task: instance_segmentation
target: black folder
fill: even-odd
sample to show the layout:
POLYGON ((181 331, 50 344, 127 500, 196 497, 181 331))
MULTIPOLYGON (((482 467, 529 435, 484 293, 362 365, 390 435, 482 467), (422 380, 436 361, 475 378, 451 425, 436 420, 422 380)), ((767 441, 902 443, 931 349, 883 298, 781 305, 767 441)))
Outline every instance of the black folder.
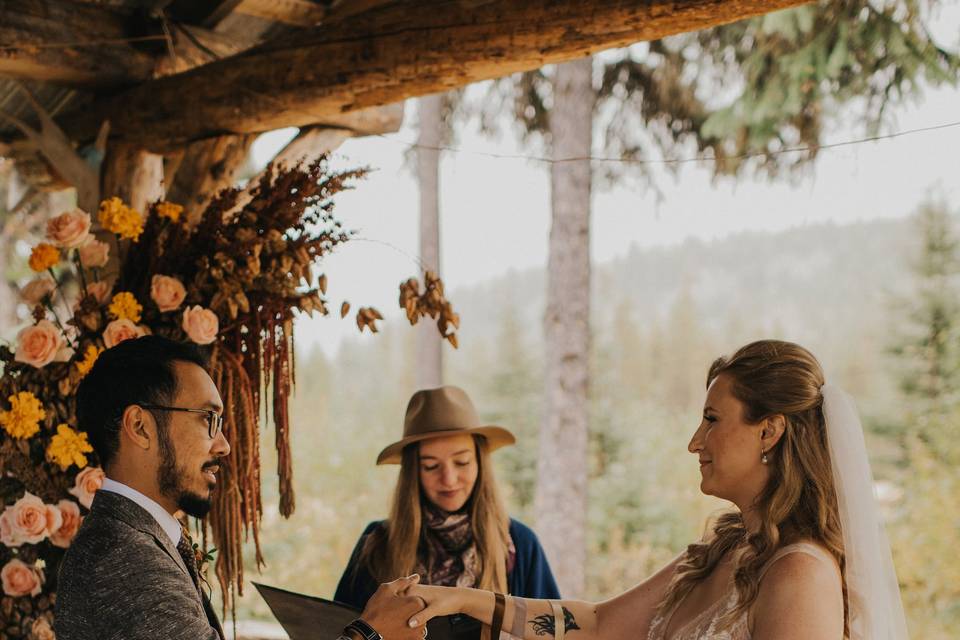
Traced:
MULTIPOLYGON (((254 582, 256 588, 268 605, 272 613, 292 640, 334 640, 342 634, 344 627, 358 616, 359 611, 349 605, 317 597, 294 592, 254 582)), ((458 615, 434 618, 427 624, 429 640, 479 640, 481 627, 479 622, 467 616, 458 615)))

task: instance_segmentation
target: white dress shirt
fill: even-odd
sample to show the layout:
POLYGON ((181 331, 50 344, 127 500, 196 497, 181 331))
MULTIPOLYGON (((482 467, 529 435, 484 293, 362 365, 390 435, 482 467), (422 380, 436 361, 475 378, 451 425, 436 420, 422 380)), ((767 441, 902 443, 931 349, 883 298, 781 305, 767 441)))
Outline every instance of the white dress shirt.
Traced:
POLYGON ((169 538, 174 546, 178 544, 182 535, 181 523, 156 502, 140 492, 122 483, 105 478, 100 490, 106 490, 123 496, 131 500, 151 514, 169 538))

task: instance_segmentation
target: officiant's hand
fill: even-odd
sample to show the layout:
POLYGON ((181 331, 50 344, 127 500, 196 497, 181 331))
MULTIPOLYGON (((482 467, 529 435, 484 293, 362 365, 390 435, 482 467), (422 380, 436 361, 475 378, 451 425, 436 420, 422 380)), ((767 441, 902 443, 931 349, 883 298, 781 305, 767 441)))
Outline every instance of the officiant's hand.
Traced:
POLYGON ((419 596, 406 593, 409 588, 419 582, 419 575, 413 575, 380 586, 368 602, 360 617, 378 632, 386 640, 421 640, 424 636, 422 624, 412 628, 407 624, 409 619, 424 609, 425 603, 419 596))
MULTIPOLYGON (((418 611, 410 620, 410 624, 416 627, 420 627, 435 617, 464 612, 465 603, 461 597, 464 591, 474 591, 448 587, 422 585, 413 583, 406 588, 406 595, 417 597, 427 605, 422 611, 418 611)), ((492 599, 493 595, 485 591, 475 591, 481 597, 488 596, 492 599)))

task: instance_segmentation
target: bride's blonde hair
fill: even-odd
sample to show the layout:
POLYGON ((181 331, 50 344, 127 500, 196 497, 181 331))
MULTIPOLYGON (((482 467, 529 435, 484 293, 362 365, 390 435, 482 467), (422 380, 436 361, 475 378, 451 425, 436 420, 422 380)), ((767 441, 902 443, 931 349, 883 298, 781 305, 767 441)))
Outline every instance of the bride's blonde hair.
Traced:
POLYGON ((748 534, 740 512, 724 514, 718 518, 708 539, 689 545, 660 606, 666 611, 678 604, 698 582, 706 578, 726 554, 742 547, 734 577, 739 602, 723 622, 730 624, 748 610, 758 596, 761 570, 780 547, 800 539, 810 539, 826 548, 837 559, 843 581, 844 613, 844 637, 849 633, 849 613, 844 566, 843 538, 822 410, 821 388, 825 381, 821 366, 811 352, 796 344, 771 339, 748 344, 729 357, 717 358, 708 371, 707 388, 721 373, 730 379, 733 394, 743 405, 745 422, 755 424, 770 416, 782 414, 787 422, 783 436, 769 452, 770 480, 754 502, 762 524, 756 533, 748 534))

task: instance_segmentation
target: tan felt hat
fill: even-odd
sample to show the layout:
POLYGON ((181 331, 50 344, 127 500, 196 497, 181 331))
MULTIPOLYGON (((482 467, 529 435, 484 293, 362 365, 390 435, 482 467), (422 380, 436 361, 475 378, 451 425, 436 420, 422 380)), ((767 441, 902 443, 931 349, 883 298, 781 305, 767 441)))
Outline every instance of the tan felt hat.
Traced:
POLYGON ((453 386, 443 386, 438 388, 417 391, 411 398, 407 406, 402 439, 386 447, 377 457, 377 464, 400 464, 402 457, 402 450, 409 444, 428 439, 465 434, 483 435, 487 440, 490 451, 515 443, 515 437, 511 432, 501 427, 492 425, 482 426, 479 416, 471 400, 463 389, 453 386))

